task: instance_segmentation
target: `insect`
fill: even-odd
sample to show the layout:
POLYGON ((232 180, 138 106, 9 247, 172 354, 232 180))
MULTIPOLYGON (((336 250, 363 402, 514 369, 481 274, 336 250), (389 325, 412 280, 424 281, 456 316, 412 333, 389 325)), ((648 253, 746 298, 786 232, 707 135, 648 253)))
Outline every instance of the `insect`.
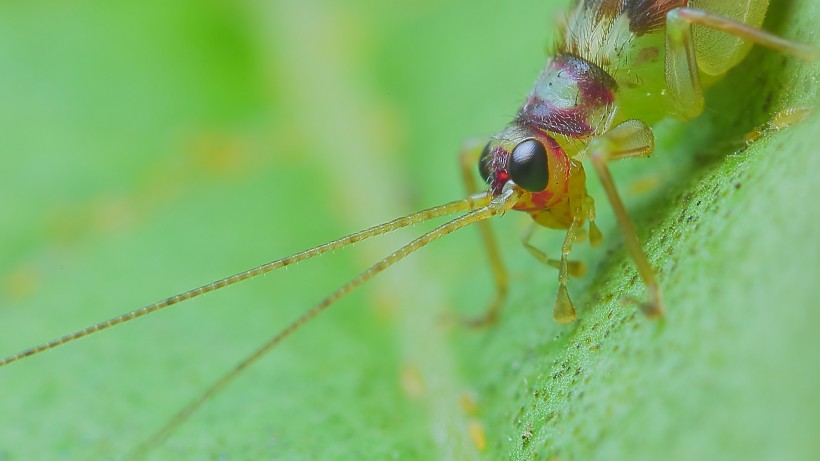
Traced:
MULTIPOLYGON (((411 378, 413 374, 412 372, 411 372, 408 373, 411 378)), ((231 304, 234 304, 235 302, 236 301, 232 301, 231 304)), ((125 415, 121 416, 124 418, 127 416, 125 415)), ((111 359, 114 360, 116 359, 111 359)), ((284 407, 279 407, 282 408, 284 407)), ((161 419, 163 418, 158 418, 161 419)), ((408 379, 410 379, 409 377, 408 379)), ((275 381, 275 378, 274 379, 275 381)), ((332 426, 332 423, 331 424, 332 426)), ((304 431, 304 428, 303 429, 304 431)))

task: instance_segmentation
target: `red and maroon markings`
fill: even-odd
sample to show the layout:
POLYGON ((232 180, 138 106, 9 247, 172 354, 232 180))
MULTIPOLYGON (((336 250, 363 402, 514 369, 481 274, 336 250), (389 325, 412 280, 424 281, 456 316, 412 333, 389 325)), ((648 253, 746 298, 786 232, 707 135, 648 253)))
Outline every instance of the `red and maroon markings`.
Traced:
POLYGON ((492 160, 490 168, 491 174, 489 184, 491 192, 495 196, 500 195, 505 184, 509 181, 510 177, 507 167, 509 161, 510 153, 501 146, 496 146, 492 148, 492 160))
POLYGON ((614 101, 614 94, 617 89, 617 83, 605 70, 580 57, 564 53, 553 58, 539 77, 533 90, 517 115, 516 122, 528 127, 576 138, 591 136, 607 119, 614 101))
POLYGON ((688 6, 689 0, 627 0, 624 5, 624 11, 628 15, 630 22, 630 31, 637 35, 640 35, 658 30, 664 27, 667 14, 671 9, 688 6))
POLYGON ((618 16, 625 14, 628 18, 630 31, 636 35, 640 35, 661 29, 664 25, 667 13, 675 8, 688 6, 689 0, 578 0, 579 7, 588 13, 588 17, 594 18, 595 22, 611 22, 618 16))

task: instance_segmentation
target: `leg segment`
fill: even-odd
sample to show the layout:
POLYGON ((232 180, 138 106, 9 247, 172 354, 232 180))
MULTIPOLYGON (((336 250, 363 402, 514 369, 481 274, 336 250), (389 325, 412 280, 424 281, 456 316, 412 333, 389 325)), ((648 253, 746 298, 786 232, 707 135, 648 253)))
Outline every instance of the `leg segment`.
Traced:
MULTIPOLYGON (((527 251, 531 254, 540 262, 560 270, 560 260, 552 259, 547 256, 544 252, 530 243, 532 237, 537 226, 533 221, 530 225, 527 231, 522 237, 522 243, 527 251)), ((586 265, 581 261, 568 261, 568 275, 575 277, 582 277, 586 272, 586 265)))
MULTIPOLYGON (((663 309, 662 301, 658 284, 655 278, 655 272, 648 260, 639 242, 632 222, 627 213, 618 193, 607 164, 613 160, 628 157, 647 157, 654 148, 654 140, 651 129, 642 122, 635 120, 628 120, 612 128, 606 133, 590 142, 588 149, 595 169, 600 179, 611 204, 624 239, 624 243, 630 255, 636 264, 639 273, 647 288, 648 300, 640 306, 647 316, 653 317, 662 315, 663 309)), ((559 303, 562 296, 559 292, 559 303)))
MULTIPOLYGON (((489 325, 496 322, 501 308, 506 298, 508 287, 508 275, 501 258, 497 242, 489 222, 483 220, 477 224, 485 248, 496 289, 495 296, 484 314, 478 317, 465 320, 468 325, 477 327, 489 325)), ((476 143, 465 144, 460 153, 460 162, 462 177, 467 193, 471 195, 477 192, 476 185, 476 167, 484 145, 476 143)))
POLYGON ((733 41, 727 40, 720 41, 714 34, 708 36, 708 41, 702 44, 716 49, 707 54, 696 54, 692 30, 692 25, 697 25, 773 49, 777 51, 803 59, 810 60, 820 59, 820 48, 789 41, 754 27, 720 15, 693 8, 676 8, 667 13, 666 46, 666 78, 667 84, 682 116, 689 118, 699 115, 704 109, 703 94, 699 73, 701 69, 715 75, 725 72, 741 58, 745 50, 733 41))
POLYGON ((558 265, 559 273, 559 285, 557 299, 554 308, 553 316, 555 321, 562 324, 573 322, 576 318, 576 312, 573 304, 570 299, 567 288, 567 284, 569 273, 569 266, 568 257, 581 219, 576 215, 569 227, 562 247, 561 257, 558 265))

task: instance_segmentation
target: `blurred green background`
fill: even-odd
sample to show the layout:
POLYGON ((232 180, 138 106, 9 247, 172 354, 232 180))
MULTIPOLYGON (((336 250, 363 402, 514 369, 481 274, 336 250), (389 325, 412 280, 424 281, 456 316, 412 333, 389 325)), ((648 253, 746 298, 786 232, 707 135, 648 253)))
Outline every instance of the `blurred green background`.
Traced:
MULTIPOLYGON (((658 129, 658 153, 651 161, 617 164, 615 171, 654 264, 658 265, 669 312, 664 322, 646 322, 621 297, 643 295, 595 179, 590 181, 608 243, 603 251, 576 251, 594 270, 570 286, 582 320, 565 328, 550 322, 556 273, 535 263, 517 242, 528 219, 512 212, 496 225, 512 276, 513 290, 500 327, 476 332, 448 325, 447 315, 481 312, 492 295, 478 234, 470 229, 431 245, 296 334, 207 405, 149 457, 153 459, 751 459, 816 459, 817 338, 820 241, 817 207, 817 117, 744 148, 743 136, 779 109, 814 102, 818 68, 757 49, 739 68, 710 92, 705 116, 692 124, 666 123, 658 129)), ((317 0, 254 2, 202 0, 173 2, 11 1, 0 4, 0 214, 0 354, 5 355, 173 294, 382 221, 462 196, 456 152, 464 138, 487 136, 510 120, 543 63, 563 1, 470 2, 317 0)), ((254 347, 358 271, 429 226, 420 226, 204 297, 0 370, 0 460, 59 459, 118 459, 254 347)), ((812 41, 820 6, 777 1, 766 27, 802 41, 812 41)), ((555 255, 563 235, 544 231, 537 243, 555 255)))

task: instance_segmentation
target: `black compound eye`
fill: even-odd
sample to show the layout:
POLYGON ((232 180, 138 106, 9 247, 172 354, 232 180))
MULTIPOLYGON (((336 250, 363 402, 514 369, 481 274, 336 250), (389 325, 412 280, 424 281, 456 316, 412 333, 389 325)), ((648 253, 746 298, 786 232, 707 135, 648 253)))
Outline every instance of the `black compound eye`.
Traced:
POLYGON ((530 192, 537 192, 546 189, 548 182, 548 177, 547 154, 544 145, 540 142, 534 139, 528 139, 518 144, 513 150, 509 161, 508 170, 511 178, 517 185, 530 192))
POLYGON ((491 143, 488 143, 484 148, 480 157, 478 165, 480 175, 484 182, 488 182, 492 172, 491 170, 493 158, 492 155, 491 143))

